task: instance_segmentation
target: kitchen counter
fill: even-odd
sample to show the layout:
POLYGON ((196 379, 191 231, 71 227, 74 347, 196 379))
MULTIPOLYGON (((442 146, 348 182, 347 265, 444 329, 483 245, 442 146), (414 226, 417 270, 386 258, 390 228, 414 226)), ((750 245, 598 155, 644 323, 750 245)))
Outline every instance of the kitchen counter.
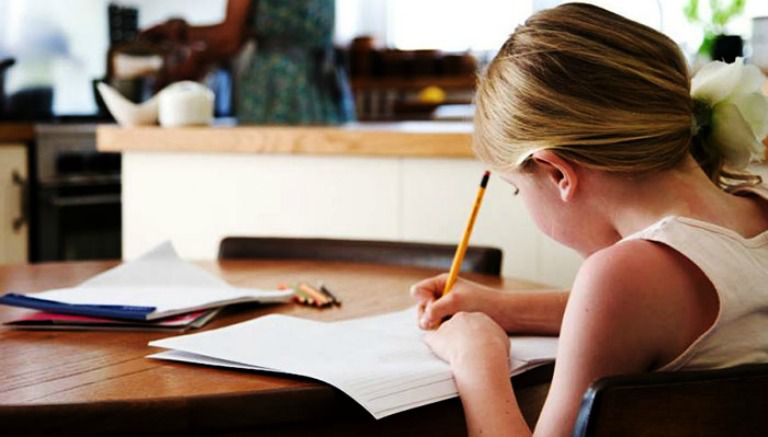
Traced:
MULTIPOLYGON (((397 123, 363 123, 340 126, 220 126, 175 128, 98 126, 97 146, 100 150, 122 152, 122 256, 128 260, 169 239, 183 257, 193 259, 215 259, 221 238, 237 235, 358 239, 429 242, 456 244, 466 224, 467 217, 485 166, 472 155, 470 122, 405 122, 397 123)), ((504 252, 503 273, 537 282, 569 286, 581 261, 579 256, 549 240, 540 233, 509 185, 495 175, 491 180, 472 237, 472 244, 500 247, 504 252)))
POLYGON ((35 137, 34 124, 22 122, 8 122, 0 121, 0 148, 5 143, 18 143, 20 142, 25 143, 33 141, 35 137))
POLYGON ((471 158, 471 122, 400 122, 396 123, 356 123, 340 126, 227 126, 164 128, 156 126, 142 127, 132 127, 100 126, 97 131, 98 148, 103 151, 214 152, 288 154, 342 155, 353 156, 431 157, 471 158))

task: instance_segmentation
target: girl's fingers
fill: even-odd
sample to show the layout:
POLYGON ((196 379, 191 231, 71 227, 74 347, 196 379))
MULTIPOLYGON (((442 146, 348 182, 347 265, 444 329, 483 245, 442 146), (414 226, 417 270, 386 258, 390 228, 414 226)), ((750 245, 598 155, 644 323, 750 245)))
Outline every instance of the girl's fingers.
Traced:
POLYGON ((439 296, 442 292, 447 278, 447 274, 443 274, 423 280, 413 285, 410 291, 412 296, 416 298, 422 297, 426 298, 431 297, 433 298, 439 296))
POLYGON ((439 326, 442 321, 460 310, 457 305, 457 297, 455 293, 450 293, 436 300, 428 302, 425 306, 424 312, 420 320, 420 326, 424 329, 432 329, 439 326))

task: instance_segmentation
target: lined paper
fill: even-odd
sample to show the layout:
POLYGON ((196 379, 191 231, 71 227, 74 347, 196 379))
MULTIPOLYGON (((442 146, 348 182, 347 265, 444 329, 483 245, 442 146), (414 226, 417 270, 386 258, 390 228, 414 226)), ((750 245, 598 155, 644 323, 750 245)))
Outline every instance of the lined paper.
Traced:
MULTIPOLYGON (((149 345, 169 350, 148 356, 153 358, 216 366, 291 374, 313 378, 330 384, 344 392, 361 405, 376 419, 417 407, 458 396, 449 365, 434 355, 422 340, 423 332, 416 325, 416 308, 406 310, 383 315, 338 322, 321 322, 280 315, 270 315, 211 331, 153 341, 149 345)), ((513 375, 538 365, 554 361, 558 339, 551 337, 513 337, 510 361, 513 375)))

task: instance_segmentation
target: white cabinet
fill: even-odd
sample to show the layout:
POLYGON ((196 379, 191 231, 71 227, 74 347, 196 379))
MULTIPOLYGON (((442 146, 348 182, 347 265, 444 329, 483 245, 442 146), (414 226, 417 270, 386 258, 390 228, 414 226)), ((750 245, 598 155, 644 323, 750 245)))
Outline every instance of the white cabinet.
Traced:
MULTIPOLYGON (((164 240, 171 240, 184 258, 215 259, 219 242, 225 236, 270 236, 398 240, 457 244, 465 225, 484 167, 475 159, 324 156, 315 155, 158 152, 130 152, 123 153, 123 256, 131 260, 164 240)), ((503 274, 510 276, 565 287, 570 286, 581 259, 573 252, 547 239, 537 228, 526 212, 520 198, 512 196, 512 188, 496 177, 492 177, 472 237, 472 244, 501 247, 504 252, 503 274)))
POLYGON ((0 145, 0 264, 28 262, 28 224, 26 218, 26 207, 27 159, 25 144, 5 143, 0 145))

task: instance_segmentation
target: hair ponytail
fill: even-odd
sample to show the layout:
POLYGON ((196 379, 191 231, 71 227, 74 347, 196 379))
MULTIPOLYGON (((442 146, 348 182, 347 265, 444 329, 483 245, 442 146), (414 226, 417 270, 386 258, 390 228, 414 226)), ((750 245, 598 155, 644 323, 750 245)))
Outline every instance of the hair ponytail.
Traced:
MULTIPOLYGON (((655 30, 598 7, 586 4, 568 3, 533 15, 510 36, 480 79, 476 97, 475 129, 473 145, 478 158, 501 171, 516 168, 536 150, 551 149, 563 157, 591 168, 618 173, 638 174, 672 169, 691 153, 714 182, 725 188, 737 183, 754 183, 756 177, 742 175, 744 154, 735 152, 734 141, 725 141, 722 126, 734 118, 734 105, 745 103, 760 105, 754 96, 716 106, 706 97, 691 95, 691 82, 686 61, 675 42, 655 30)), ((757 118, 745 117, 740 124, 759 124, 757 118)), ((754 155, 755 144, 748 144, 749 156, 754 155)), ((698 76, 692 83, 699 86, 704 76, 698 76)), ((755 78, 750 72, 744 77, 753 83, 755 78)), ((717 89, 710 89, 712 98, 719 95, 717 89)), ((742 128, 739 138, 743 142, 745 136, 742 128)))

